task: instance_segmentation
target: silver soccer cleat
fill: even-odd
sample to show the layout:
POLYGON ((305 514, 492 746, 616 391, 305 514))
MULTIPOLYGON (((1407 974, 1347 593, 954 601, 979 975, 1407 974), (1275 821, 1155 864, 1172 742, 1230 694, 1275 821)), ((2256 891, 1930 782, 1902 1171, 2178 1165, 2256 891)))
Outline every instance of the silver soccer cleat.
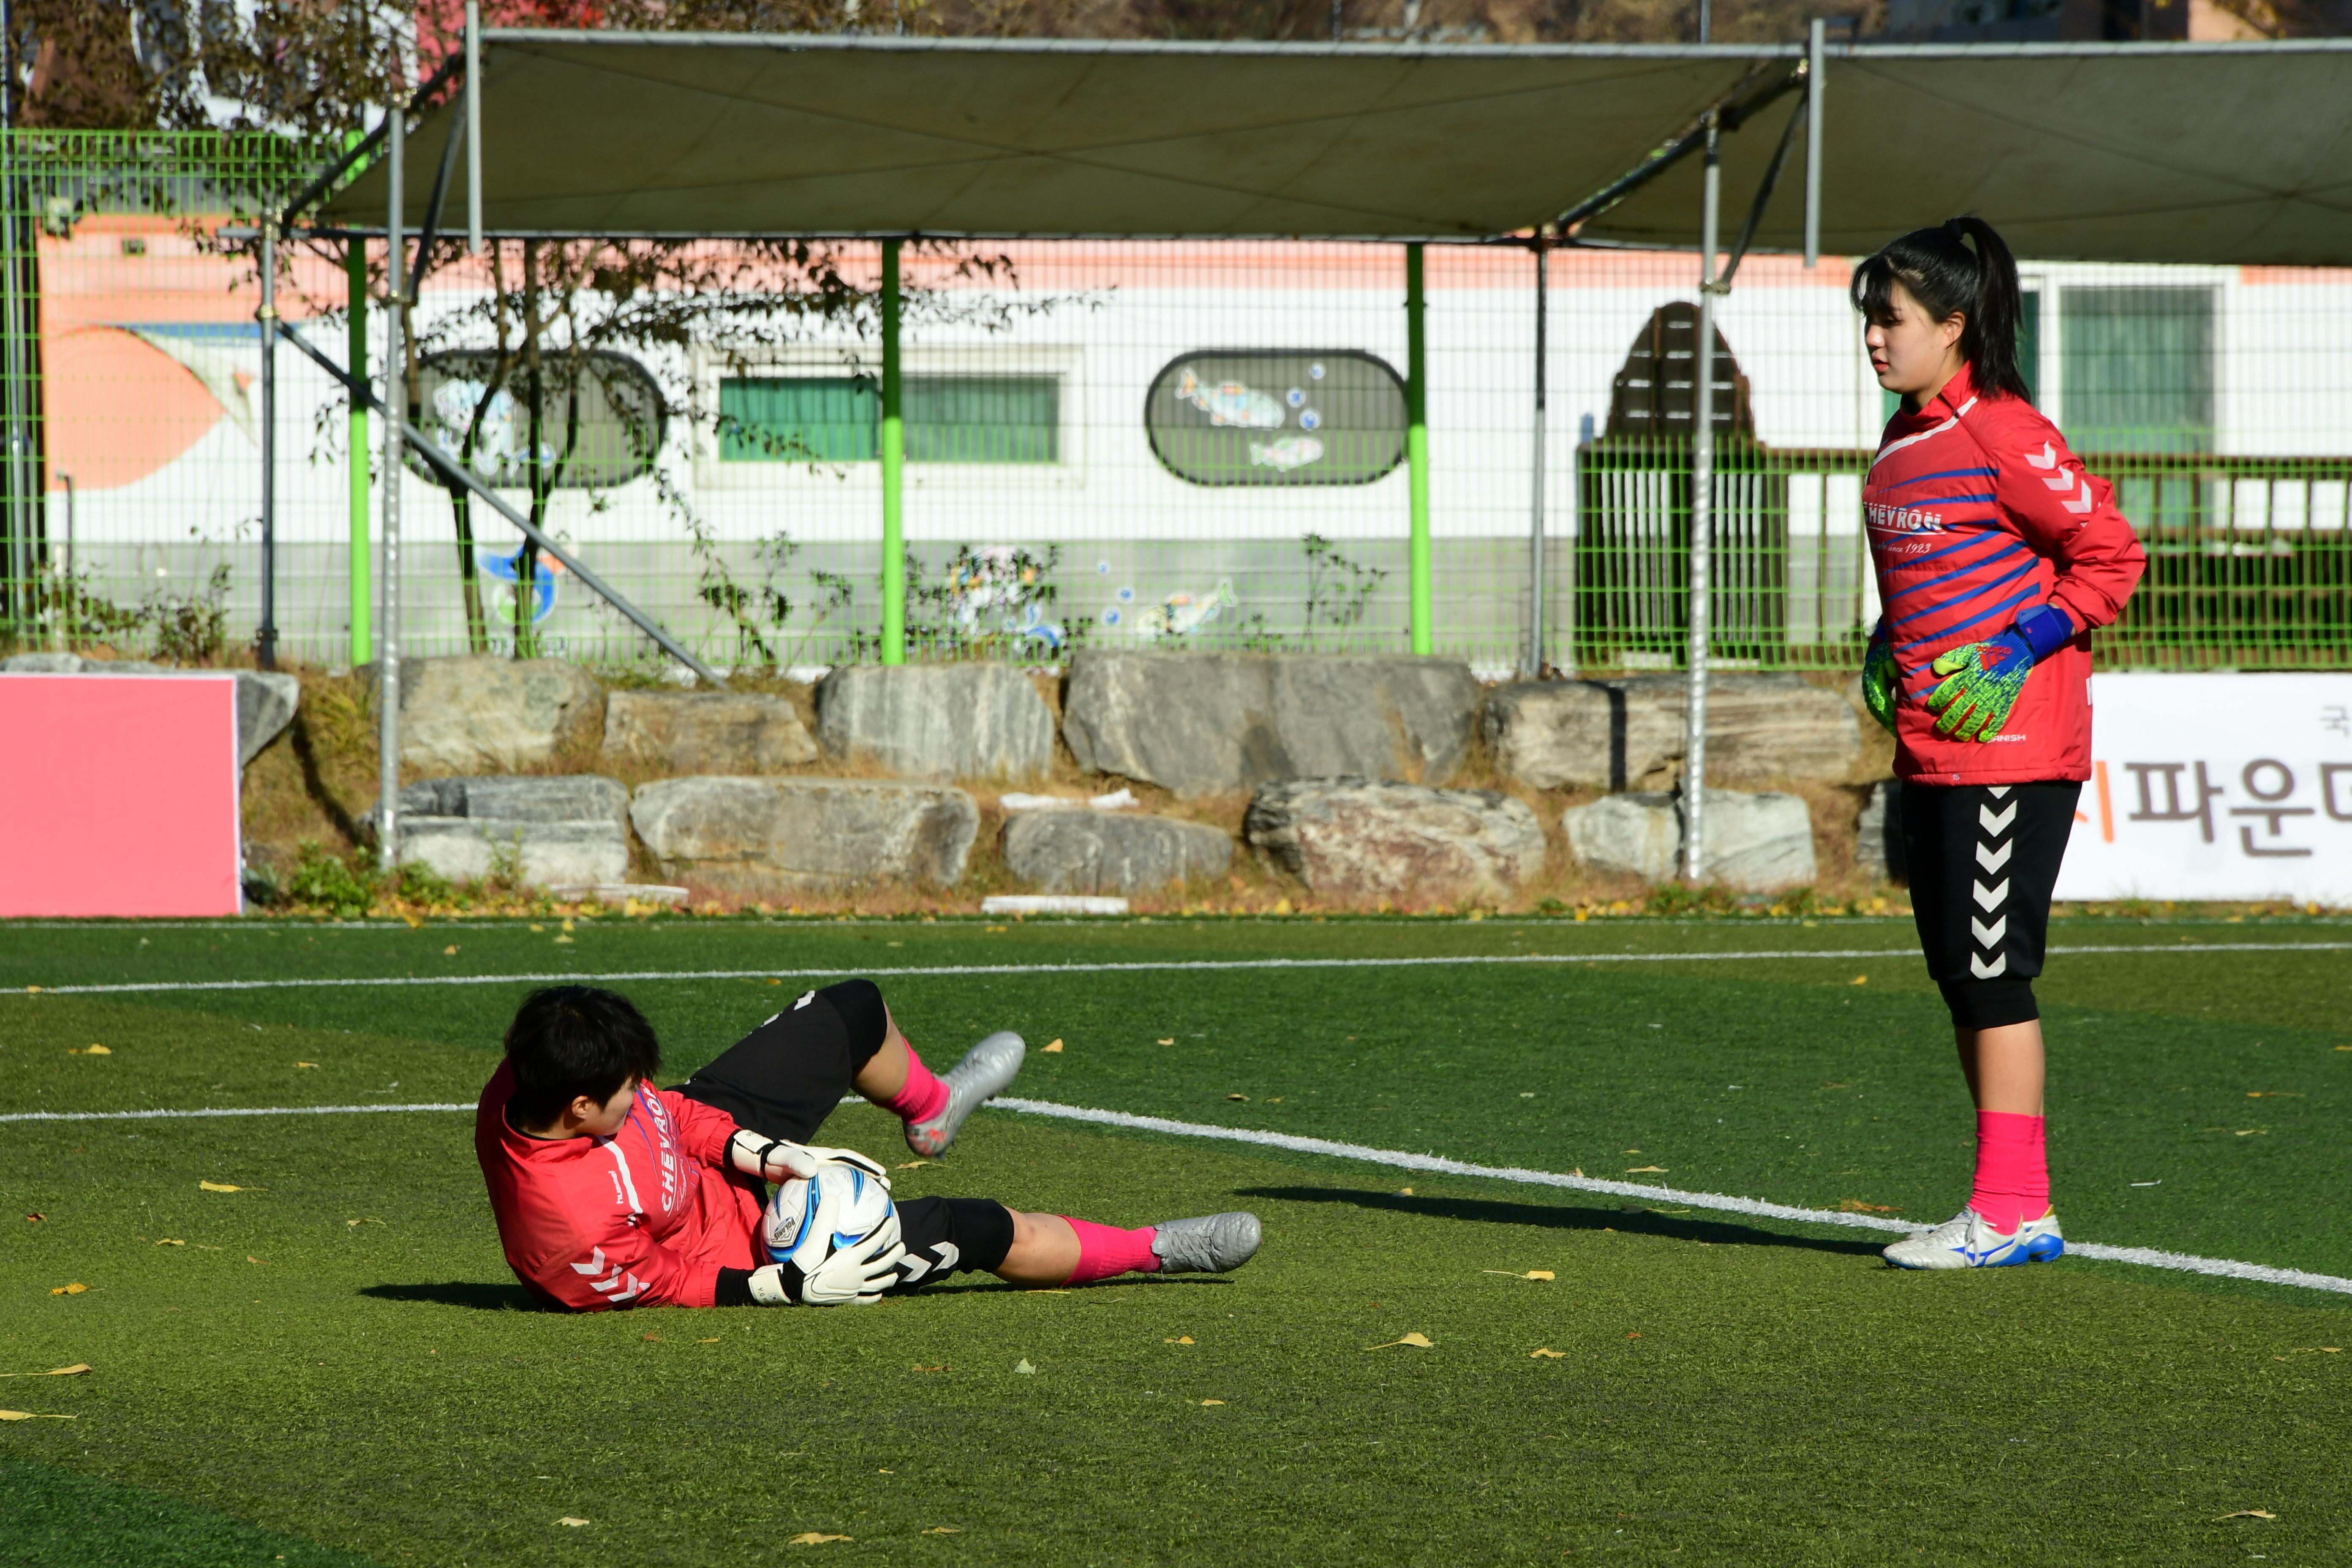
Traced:
POLYGON ((1003 1090, 1016 1077, 1025 1058, 1025 1042, 1018 1033, 999 1030, 980 1041, 952 1068, 940 1076, 950 1091, 946 1107, 934 1120, 906 1125, 906 1143, 918 1155, 933 1158, 946 1152, 954 1142, 961 1126, 974 1110, 1003 1090))
POLYGON ((2055 1259, 2064 1254, 2064 1243, 2054 1211, 2038 1219, 2021 1222, 2016 1233, 2000 1233, 1972 1209, 1967 1208, 1941 1226, 1916 1233, 1885 1247, 1882 1254, 1889 1264, 1901 1268, 1936 1270, 2014 1266, 2055 1259))
POLYGON ((1176 1219, 1157 1225, 1151 1248, 1161 1262, 1160 1273, 1221 1273, 1234 1270, 1249 1261, 1261 1247, 1261 1223, 1253 1213, 1229 1212, 1211 1215, 1176 1219))

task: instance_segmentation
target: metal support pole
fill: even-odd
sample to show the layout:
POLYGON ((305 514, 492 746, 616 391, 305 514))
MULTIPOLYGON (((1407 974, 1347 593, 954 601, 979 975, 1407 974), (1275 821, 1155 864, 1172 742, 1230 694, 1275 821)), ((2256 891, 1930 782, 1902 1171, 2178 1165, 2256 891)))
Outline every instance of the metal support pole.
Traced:
MULTIPOLYGON (((369 663, 373 657, 371 626, 371 455, 369 418, 363 401, 354 395, 348 412, 349 494, 349 582, 350 664, 354 670, 369 663)), ((363 384, 368 376, 368 287, 365 241, 355 237, 346 240, 347 322, 347 363, 351 376, 363 384)))
POLYGON ((261 300, 255 316, 260 331, 260 608, 257 644, 257 664, 264 670, 276 669, 275 589, 277 526, 276 509, 277 331, 276 282, 278 224, 274 212, 264 216, 260 237, 261 300))
POLYGON ((1529 679, 1539 679, 1546 666, 1545 631, 1547 584, 1546 557, 1546 498, 1548 353, 1548 245, 1539 232, 1534 245, 1535 276, 1531 489, 1531 515, 1529 542, 1530 599, 1528 641, 1521 674, 1529 679))
POLYGON ((1807 74, 1806 150, 1804 237, 1805 267, 1814 268, 1819 259, 1823 132, 1822 124, 1825 60, 1825 18, 1814 17, 1810 24, 1807 74))
POLYGON ((65 494, 64 548, 61 565, 54 574, 58 586, 52 639, 55 651, 67 652, 70 646, 70 626, 75 597, 72 568, 75 535, 76 494, 73 475, 61 472, 58 477, 65 494))
POLYGON ((403 334, 406 284, 404 220, 404 108, 396 101, 388 110, 391 120, 386 140, 390 195, 387 223, 387 347, 384 369, 384 437, 382 587, 383 602, 376 663, 380 752, 378 819, 379 865, 388 871, 397 865, 400 732, 399 710, 400 547, 403 426, 408 401, 403 334))
POLYGON ((465 14, 465 72, 468 252, 478 256, 483 248, 483 200, 481 176, 481 142, 480 23, 478 0, 467 0, 465 14))
POLYGON ((1711 554, 1715 482, 1714 391, 1716 368, 1713 349, 1720 189, 1719 128, 1710 117, 1706 142, 1702 224, 1702 271, 1696 339, 1694 348, 1695 387, 1687 616, 1688 722, 1682 798, 1685 830, 1684 873, 1694 883, 1703 880, 1706 687, 1711 614, 1711 554))
POLYGON ((34 468, 26 405, 28 388, 26 349, 32 328, 26 320, 19 207, 30 203, 15 166, 14 90, 0 87, 0 423, 5 423, 5 453, 0 453, 0 472, 5 472, 5 496, 0 496, 0 525, 5 526, 5 583, 0 585, 0 622, 13 626, 29 608, 28 586, 32 556, 30 514, 37 499, 26 483, 27 471, 34 468))
POLYGON ((879 454, 882 497, 882 609, 881 659, 886 666, 905 663, 905 611, 906 582, 902 514, 904 446, 900 353, 901 309, 901 240, 884 241, 881 310, 882 365, 879 454))
POLYGON ((1432 573, 1430 530, 1425 330, 1424 247, 1420 242, 1406 245, 1407 379, 1407 453, 1409 497, 1409 594, 1411 647, 1415 656, 1427 656, 1433 652, 1432 573))

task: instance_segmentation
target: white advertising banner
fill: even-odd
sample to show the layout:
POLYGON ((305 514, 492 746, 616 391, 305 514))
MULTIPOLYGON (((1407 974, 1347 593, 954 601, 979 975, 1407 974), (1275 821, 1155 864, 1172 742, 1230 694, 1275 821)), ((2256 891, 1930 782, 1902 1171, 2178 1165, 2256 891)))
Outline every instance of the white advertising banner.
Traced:
POLYGON ((2126 899, 2263 900, 2281 899, 2352 906, 2352 673, 2222 674, 2110 673, 2093 677, 2093 777, 2084 788, 2054 896, 2067 900, 2126 899))

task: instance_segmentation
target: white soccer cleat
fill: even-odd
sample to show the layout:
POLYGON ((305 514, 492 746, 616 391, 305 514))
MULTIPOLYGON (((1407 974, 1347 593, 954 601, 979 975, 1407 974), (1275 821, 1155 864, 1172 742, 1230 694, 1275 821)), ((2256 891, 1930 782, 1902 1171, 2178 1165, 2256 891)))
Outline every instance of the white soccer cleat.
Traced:
POLYGON ((1236 1269, 1250 1260, 1260 1247, 1262 1237, 1260 1222, 1253 1213, 1229 1212, 1216 1215, 1162 1222, 1153 1228, 1152 1251, 1160 1259, 1160 1273, 1223 1273, 1236 1269))
POLYGON ((1020 1070, 1026 1054, 1023 1037, 1012 1031, 996 1031, 974 1046, 957 1065, 940 1076, 950 1090, 948 1104, 937 1117, 924 1122, 907 1124, 905 1134, 908 1146, 919 1156, 935 1157, 946 1152, 955 1141, 961 1126, 974 1110, 1010 1085, 1020 1070))
POLYGON ((1893 1266, 1911 1269, 1953 1269, 2012 1266, 2054 1259, 2063 1256, 2064 1245, 2054 1210, 2037 1219, 2021 1222, 2017 1231, 2005 1234, 1996 1230, 1972 1208, 1966 1208, 1942 1226, 1912 1235, 1884 1248, 1883 1256, 1893 1266))

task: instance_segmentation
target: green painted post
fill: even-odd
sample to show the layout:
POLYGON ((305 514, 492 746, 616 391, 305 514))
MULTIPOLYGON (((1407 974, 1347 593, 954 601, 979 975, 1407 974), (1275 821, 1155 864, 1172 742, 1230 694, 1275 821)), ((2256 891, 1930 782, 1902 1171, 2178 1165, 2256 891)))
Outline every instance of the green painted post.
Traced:
POLYGON ((902 512, 903 496, 904 432, 901 402, 900 337, 900 240, 891 239, 884 242, 881 311, 882 361, 880 443, 883 529, 881 661, 887 666, 905 663, 905 602, 906 587, 902 512))
MULTIPOLYGON (((372 662, 373 657, 371 621, 372 588, 370 420, 364 408, 354 396, 348 417, 349 489, 349 595, 350 660, 354 669, 372 662)), ((367 267, 364 241, 355 237, 346 240, 346 267, 349 306, 347 360, 350 374, 363 385, 368 381, 367 267)))
POLYGON ((1423 246, 1416 241, 1406 246, 1406 306, 1408 336, 1407 405, 1407 450, 1410 518, 1409 579, 1411 644, 1413 654, 1424 656, 1433 653, 1433 609, 1426 409, 1427 378, 1425 349, 1423 246))

